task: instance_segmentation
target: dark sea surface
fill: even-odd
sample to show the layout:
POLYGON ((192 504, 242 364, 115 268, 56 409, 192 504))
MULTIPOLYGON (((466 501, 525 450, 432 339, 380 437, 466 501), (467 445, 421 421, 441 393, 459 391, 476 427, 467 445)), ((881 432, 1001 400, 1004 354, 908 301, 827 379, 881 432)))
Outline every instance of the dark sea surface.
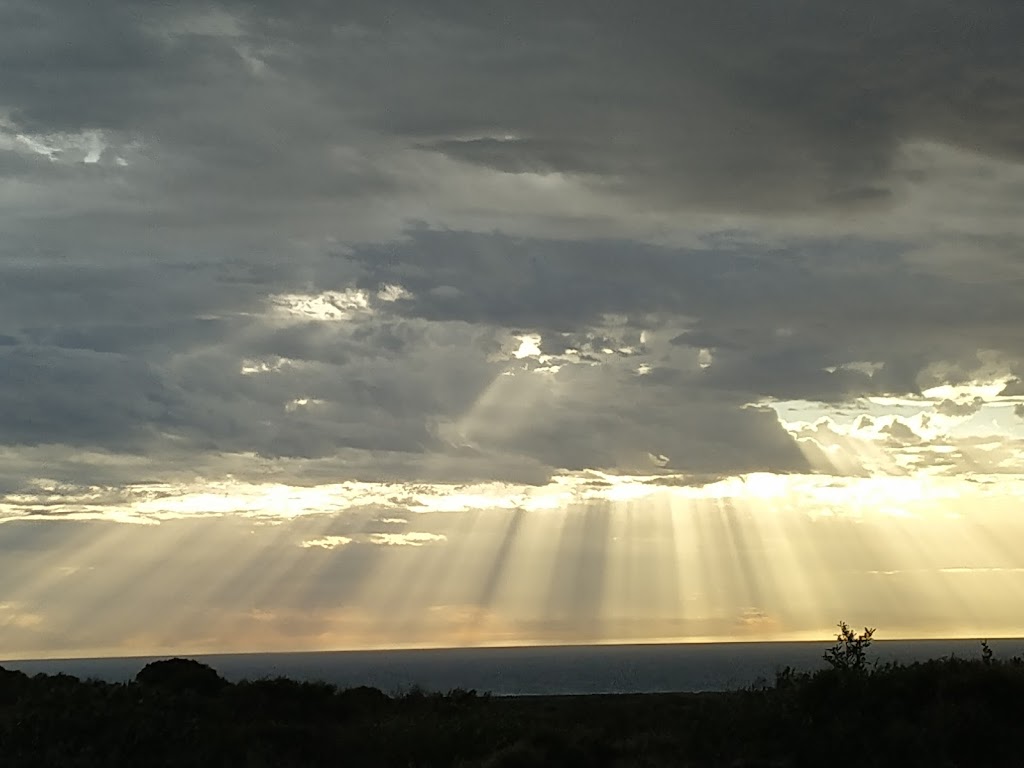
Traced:
MULTIPOLYGON (((415 686, 442 693, 460 687, 500 695, 520 695, 716 691, 739 688, 763 681, 774 681, 775 672, 788 665, 803 671, 825 667, 822 655, 829 642, 805 642, 572 646, 540 647, 201 655, 189 656, 210 665, 231 681, 282 676, 299 680, 324 681, 343 687, 372 686, 389 693, 399 693, 415 686)), ((147 663, 161 657, 2 661, 1 666, 30 673, 61 673, 116 682, 129 681, 147 663)), ((870 660, 909 662, 952 655, 964 658, 980 658, 981 646, 978 640, 932 640, 924 641, 875 641, 868 652, 870 660)), ((1024 654, 1024 638, 989 641, 997 659, 1024 654)))

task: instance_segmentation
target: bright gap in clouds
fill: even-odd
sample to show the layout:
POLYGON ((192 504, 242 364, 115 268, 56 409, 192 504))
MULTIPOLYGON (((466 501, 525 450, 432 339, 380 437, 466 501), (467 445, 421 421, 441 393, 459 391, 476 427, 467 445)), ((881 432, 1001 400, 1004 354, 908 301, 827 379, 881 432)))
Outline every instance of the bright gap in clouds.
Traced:
MULTIPOLYGON (((1012 636, 1024 630, 1015 611, 1024 592, 1024 526, 1013 512, 1024 499, 1024 479, 1016 477, 999 483, 929 475, 852 478, 757 473, 700 486, 663 485, 673 477, 626 477, 589 473, 562 477, 543 487, 348 484, 307 488, 242 483, 139 489, 120 514, 69 515, 43 569, 29 552, 18 557, 23 576, 0 617, 11 630, 4 655, 23 655, 41 635, 79 621, 77 636, 93 639, 77 645, 53 637, 49 654, 160 653, 187 646, 192 652, 253 650, 254 636, 265 650, 589 642, 817 639, 841 602, 849 615, 870 615, 885 637, 1012 636), (173 585, 183 610, 161 619, 144 608, 173 585), (84 612, 92 597, 117 586, 119 608, 84 612), (74 526, 99 526, 84 540, 74 526), (222 556, 222 546, 231 546, 230 566, 222 556), (125 526, 129 519, 157 526, 125 526)), ((7 506, 5 526, 31 526, 32 510, 7 506)))
POLYGON ((271 297, 270 302, 276 314, 283 318, 328 321, 338 321, 350 319, 356 314, 370 310, 370 300, 366 292, 355 289, 349 289, 342 291, 315 294, 279 294, 271 297))

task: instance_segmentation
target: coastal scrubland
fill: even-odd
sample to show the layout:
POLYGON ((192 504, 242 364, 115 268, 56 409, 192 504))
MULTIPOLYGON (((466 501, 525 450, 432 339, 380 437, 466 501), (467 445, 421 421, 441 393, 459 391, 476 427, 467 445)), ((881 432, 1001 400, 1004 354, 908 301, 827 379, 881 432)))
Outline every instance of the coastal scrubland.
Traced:
POLYGON ((0 766, 422 766, 902 766, 1018 766, 1024 764, 1024 659, 997 659, 984 642, 973 658, 946 657, 910 664, 876 664, 870 658, 871 629, 857 634, 843 623, 835 644, 823 652, 827 667, 814 673, 781 668, 772 680, 730 692, 517 697, 493 697, 484 692, 460 690, 433 692, 417 688, 389 693, 366 687, 341 690, 331 685, 278 678, 228 683, 212 668, 189 659, 169 659, 146 665, 131 682, 115 683, 44 674, 33 676, 0 668, 0 766))

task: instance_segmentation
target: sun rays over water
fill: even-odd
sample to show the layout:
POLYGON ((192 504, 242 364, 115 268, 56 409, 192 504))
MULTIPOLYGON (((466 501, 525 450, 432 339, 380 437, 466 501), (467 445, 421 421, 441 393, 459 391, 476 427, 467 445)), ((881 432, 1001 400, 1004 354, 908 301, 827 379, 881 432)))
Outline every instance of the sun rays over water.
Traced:
MULTIPOLYGON (((582 470, 556 472, 544 483, 363 481, 288 483, 284 479, 235 476, 104 486, 75 486, 44 479, 0 499, 0 532, 9 553, 0 567, 0 656, 77 655, 593 643, 815 639, 827 636, 839 617, 870 623, 886 638, 1023 635, 1024 523, 1017 515, 1024 497, 1024 478, 1014 473, 1021 446, 1014 432, 993 435, 1001 413, 1018 402, 1003 383, 940 387, 913 398, 861 403, 859 416, 796 401, 771 405, 814 473, 749 472, 715 479, 671 472, 668 457, 648 454, 651 475, 582 470)), ((513 445, 522 430, 546 429, 546 414, 568 395, 539 351, 540 337, 524 336, 507 344, 511 365, 483 388, 462 415, 437 427, 448 442, 470 453, 502 439, 513 445)), ((288 311, 323 309, 293 300, 288 311)), ((565 357, 561 366, 587 365, 565 357)))
POLYGON ((702 486, 665 486, 644 477, 616 477, 594 473, 537 487, 477 486, 266 488, 244 486, 197 488, 131 505, 132 514, 157 524, 132 526, 120 518, 58 521, 9 520, 0 530, 25 540, 4 570, 6 599, 0 608, 7 657, 23 654, 70 655, 219 651, 674 641, 806 639, 824 637, 838 617, 863 617, 887 638, 1016 635, 1024 629, 1018 610, 1024 591, 1024 527, 1017 517, 1019 486, 992 488, 949 478, 912 477, 862 478, 753 474, 702 486))
POLYGON ((2 656, 645 641, 827 638, 839 618, 879 627, 879 638, 1024 634, 1024 522, 1024 216, 1024 100, 1019 99, 1024 3, 936 3, 923 26, 917 0, 893 0, 859 15, 842 4, 808 15, 801 2, 709 3, 504 3, 498 16, 477 3, 359 0, 315 5, 209 1, 197 17, 193 4, 14 0, 0 5, 0 641, 2 656))

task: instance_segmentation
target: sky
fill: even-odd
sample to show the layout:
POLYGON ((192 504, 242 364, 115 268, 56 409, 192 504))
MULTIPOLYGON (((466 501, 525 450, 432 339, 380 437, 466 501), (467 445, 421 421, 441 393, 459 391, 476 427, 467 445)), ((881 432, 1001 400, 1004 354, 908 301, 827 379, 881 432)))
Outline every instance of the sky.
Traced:
POLYGON ((1024 59, 1020 0, 865 0, 859 3, 563 0, 557 3, 433 0, 131 2, 127 0, 0 0, 0 658, 403 647, 828 638, 838 620, 877 628, 877 638, 1024 636, 1024 59))

